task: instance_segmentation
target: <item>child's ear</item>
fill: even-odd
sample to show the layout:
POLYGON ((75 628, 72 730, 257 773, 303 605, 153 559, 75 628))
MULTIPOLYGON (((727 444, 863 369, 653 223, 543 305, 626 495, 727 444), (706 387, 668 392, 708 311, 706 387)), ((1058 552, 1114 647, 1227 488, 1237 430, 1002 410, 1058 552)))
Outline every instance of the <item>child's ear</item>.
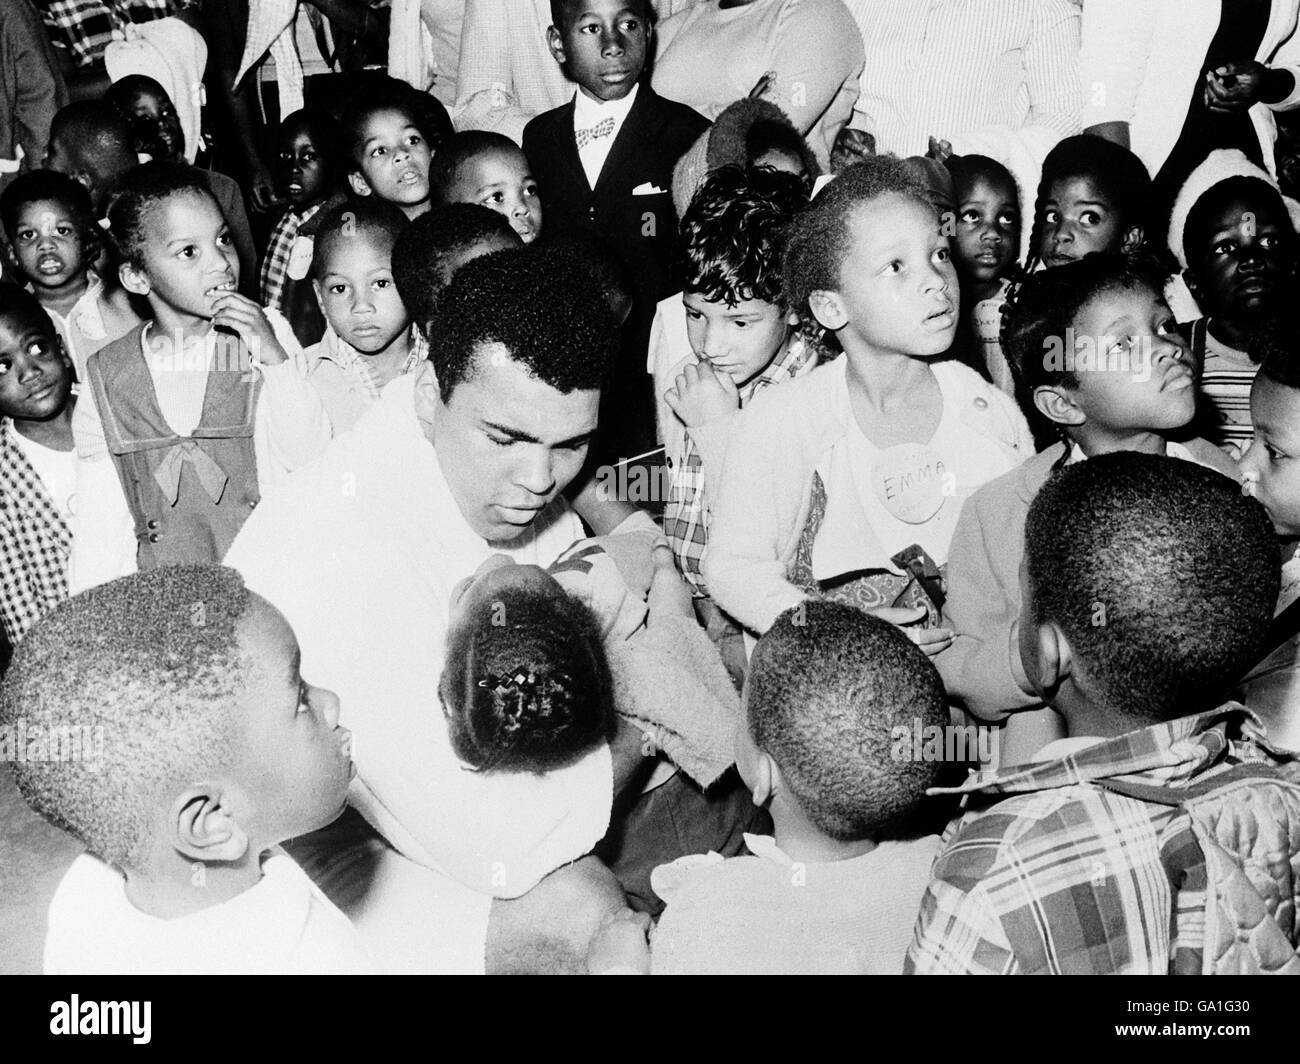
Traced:
POLYGON ((1125 254, 1132 254, 1137 252, 1141 247, 1145 239, 1145 229, 1141 226, 1131 226, 1126 231, 1122 240, 1120 251, 1125 254))
POLYGON ((1049 622, 1037 625, 1034 637, 1037 641, 1037 661, 1023 663, 1028 671, 1031 667, 1035 672, 1027 677, 1034 689, 1044 695, 1051 695, 1072 672, 1072 652, 1065 635, 1055 623, 1049 622))
POLYGON ((146 274, 129 263, 124 263, 119 266, 119 278, 123 287, 128 293, 143 297, 148 295, 151 289, 151 284, 146 274))
POLYGON ((186 788, 172 803, 168 825, 171 845, 179 852, 188 858, 206 863, 237 861, 244 856, 248 848, 248 836, 224 806, 220 787, 210 783, 186 788))
POLYGON ((834 332, 844 327, 848 321, 847 311, 838 293, 830 290, 817 290, 810 293, 808 299, 810 311, 819 324, 828 330, 834 332))
POLYGON ((350 187, 355 194, 362 197, 367 197, 373 194, 373 190, 361 172, 357 171, 350 171, 347 176, 350 187))
POLYGON ((776 793, 783 788, 779 769, 771 757, 764 751, 758 750, 754 765, 754 785, 752 791, 752 803, 758 807, 765 806, 776 793))
POLYGON ((1083 412, 1065 391, 1056 386, 1038 386, 1033 393, 1033 402, 1036 409, 1048 420, 1058 424, 1073 426, 1083 424, 1086 418, 1083 412))
POLYGON ((567 61, 563 38, 556 26, 552 25, 548 27, 546 35, 548 48, 552 56, 560 66, 564 66, 567 61))

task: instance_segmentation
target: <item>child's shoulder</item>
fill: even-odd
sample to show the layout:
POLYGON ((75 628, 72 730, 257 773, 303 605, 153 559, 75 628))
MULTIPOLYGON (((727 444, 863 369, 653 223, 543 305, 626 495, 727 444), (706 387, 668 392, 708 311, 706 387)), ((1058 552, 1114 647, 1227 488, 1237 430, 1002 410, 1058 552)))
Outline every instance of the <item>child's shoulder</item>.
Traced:
POLYGON ((964 422, 984 435, 991 436, 1020 450, 1028 446, 1031 438, 1027 423, 1016 401, 968 367, 954 360, 946 360, 933 365, 932 369, 943 393, 945 402, 954 404, 964 422))

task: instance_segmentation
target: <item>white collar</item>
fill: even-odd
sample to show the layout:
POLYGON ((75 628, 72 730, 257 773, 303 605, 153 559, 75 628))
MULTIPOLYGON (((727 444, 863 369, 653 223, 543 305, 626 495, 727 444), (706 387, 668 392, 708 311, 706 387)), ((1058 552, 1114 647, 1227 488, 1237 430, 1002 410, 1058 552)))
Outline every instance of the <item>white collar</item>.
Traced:
POLYGON ((618 100, 603 102, 590 98, 579 89, 575 91, 574 104, 574 129, 587 128, 608 117, 613 117, 617 126, 623 122, 632 108, 639 92, 639 82, 626 96, 618 100))

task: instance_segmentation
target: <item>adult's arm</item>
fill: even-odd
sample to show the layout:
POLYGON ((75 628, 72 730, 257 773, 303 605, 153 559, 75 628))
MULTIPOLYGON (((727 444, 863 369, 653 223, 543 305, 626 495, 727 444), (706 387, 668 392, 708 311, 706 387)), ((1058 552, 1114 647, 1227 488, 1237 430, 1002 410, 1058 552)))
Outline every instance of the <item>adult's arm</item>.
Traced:
POLYGON ((1123 124, 1123 137, 1127 140, 1127 128, 1135 116, 1136 104, 1155 42, 1155 27, 1162 0, 1089 0, 1083 10, 1081 27, 1080 80, 1082 94, 1081 125, 1091 132, 1112 132, 1110 139, 1118 141, 1119 131, 1108 127, 1123 124))

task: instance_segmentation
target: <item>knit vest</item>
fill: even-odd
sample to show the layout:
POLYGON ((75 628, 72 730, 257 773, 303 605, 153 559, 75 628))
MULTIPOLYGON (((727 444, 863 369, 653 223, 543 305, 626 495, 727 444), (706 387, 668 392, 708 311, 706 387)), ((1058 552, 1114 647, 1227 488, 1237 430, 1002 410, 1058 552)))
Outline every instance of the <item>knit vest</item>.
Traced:
POLYGON ((170 564, 220 562, 259 497, 253 431, 261 377, 250 367, 246 347, 236 342, 221 350, 208 373, 201 419, 191 436, 179 437, 164 420, 143 349, 143 325, 89 357, 86 379, 93 392, 107 443, 133 517, 140 570, 170 564))

